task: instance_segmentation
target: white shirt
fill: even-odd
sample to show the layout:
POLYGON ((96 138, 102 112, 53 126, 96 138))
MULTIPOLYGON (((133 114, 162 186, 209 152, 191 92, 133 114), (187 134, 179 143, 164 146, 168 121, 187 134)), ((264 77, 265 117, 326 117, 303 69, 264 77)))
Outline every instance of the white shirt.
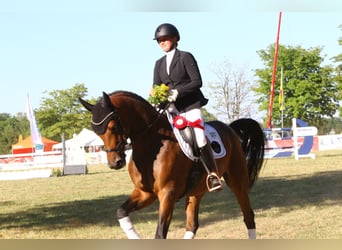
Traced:
POLYGON ((169 71, 170 65, 174 56, 175 52, 176 49, 172 49, 171 51, 166 52, 166 65, 167 73, 169 76, 169 71))

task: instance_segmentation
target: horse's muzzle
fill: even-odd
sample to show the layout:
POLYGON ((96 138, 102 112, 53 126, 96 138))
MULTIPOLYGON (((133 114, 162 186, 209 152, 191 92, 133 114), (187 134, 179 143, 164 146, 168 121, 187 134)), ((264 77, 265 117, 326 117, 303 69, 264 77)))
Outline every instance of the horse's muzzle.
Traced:
POLYGON ((118 170, 122 168, 126 165, 126 163, 125 159, 117 159, 116 161, 112 162, 108 162, 108 165, 110 169, 113 169, 118 170))

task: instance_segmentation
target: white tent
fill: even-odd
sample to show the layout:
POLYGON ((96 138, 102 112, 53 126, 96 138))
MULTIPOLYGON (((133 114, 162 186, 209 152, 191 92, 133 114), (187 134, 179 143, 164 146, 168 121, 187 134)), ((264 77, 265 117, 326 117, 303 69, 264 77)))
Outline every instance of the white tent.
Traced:
POLYGON ((95 135, 98 136, 94 139, 86 143, 84 146, 103 146, 104 144, 102 140, 99 136, 95 135))
POLYGON ((81 132, 77 135, 77 138, 79 142, 82 146, 99 146, 103 145, 103 142, 101 138, 92 131, 85 128, 83 128, 81 132))
MULTIPOLYGON (((65 141, 65 146, 68 147, 72 145, 78 144, 80 147, 93 146, 102 146, 103 144, 103 142, 101 138, 92 131, 85 128, 83 128, 81 132, 78 135, 74 134, 74 137, 70 139, 65 141)), ((62 142, 54 145, 53 144, 53 149, 56 150, 61 149, 62 147, 62 142)))

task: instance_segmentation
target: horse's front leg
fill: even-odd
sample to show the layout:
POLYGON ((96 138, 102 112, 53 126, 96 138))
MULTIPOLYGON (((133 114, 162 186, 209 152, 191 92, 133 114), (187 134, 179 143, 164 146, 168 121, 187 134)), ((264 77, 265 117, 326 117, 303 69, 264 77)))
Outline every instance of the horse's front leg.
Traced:
POLYGON ((150 205, 155 201, 157 197, 152 193, 145 192, 141 190, 137 189, 135 189, 130 196, 117 210, 117 217, 121 227, 129 239, 139 239, 140 237, 139 235, 134 228, 134 227, 129 217, 129 213, 141 209, 150 205))
POLYGON ((194 238, 196 233, 199 226, 198 213, 199 215, 199 206, 202 198, 204 194, 197 196, 191 196, 186 199, 186 206, 185 204, 186 212, 186 231, 184 237, 184 239, 192 239, 194 238))
POLYGON ((166 239, 173 213, 174 208, 176 201, 174 190, 165 188, 165 190, 164 190, 158 194, 159 201, 160 203, 159 207, 159 211, 158 224, 155 236, 156 239, 166 239))

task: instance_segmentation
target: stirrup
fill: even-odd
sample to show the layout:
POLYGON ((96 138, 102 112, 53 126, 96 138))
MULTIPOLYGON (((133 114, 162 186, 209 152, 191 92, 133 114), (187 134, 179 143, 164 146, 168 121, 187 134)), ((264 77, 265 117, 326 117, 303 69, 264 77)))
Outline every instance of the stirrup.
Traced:
POLYGON ((220 191, 222 190, 222 184, 220 179, 216 173, 212 172, 213 173, 208 174, 206 180, 206 182, 207 188, 209 192, 220 191), (210 177, 212 177, 216 178, 219 183, 219 185, 217 185, 213 187, 212 188, 209 184, 210 180, 210 177))

